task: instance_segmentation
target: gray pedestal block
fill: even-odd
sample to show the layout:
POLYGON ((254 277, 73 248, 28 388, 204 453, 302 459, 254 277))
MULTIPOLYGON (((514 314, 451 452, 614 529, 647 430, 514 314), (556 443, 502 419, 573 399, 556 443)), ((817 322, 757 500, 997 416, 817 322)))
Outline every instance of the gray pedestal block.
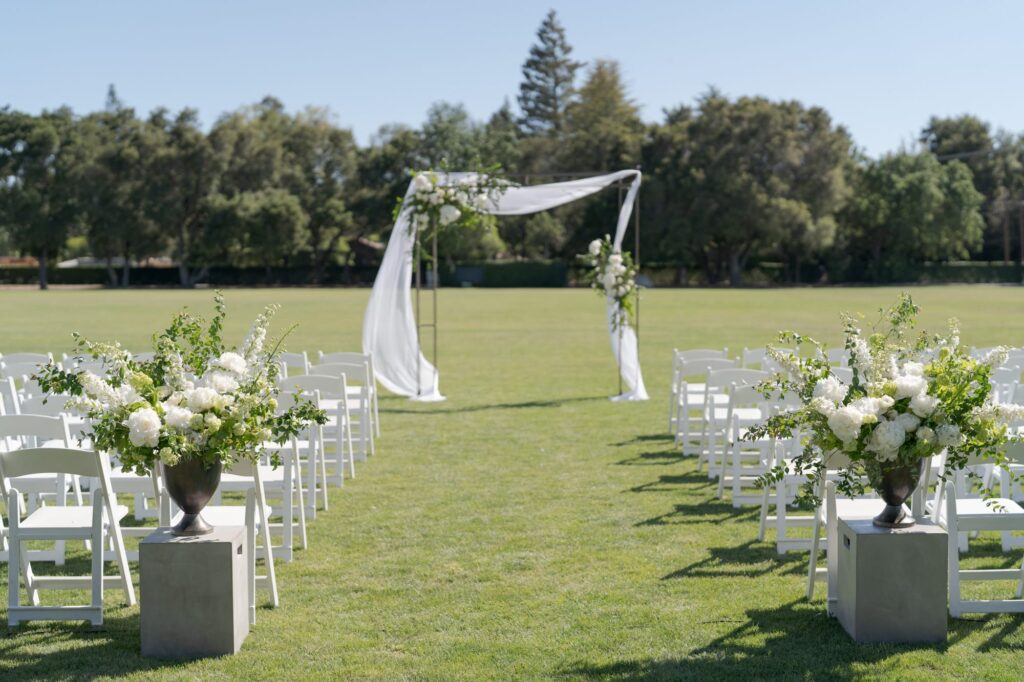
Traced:
POLYGON ((188 659, 231 654, 238 652, 249 631, 248 606, 248 568, 244 527, 217 527, 212 534, 195 537, 175 537, 168 528, 160 528, 140 542, 140 573, 141 651, 144 656, 175 659, 188 659))
POLYGON ((947 636, 947 533, 929 520, 919 520, 915 526, 901 530, 875 527, 870 520, 837 519, 838 520, 838 597, 835 614, 847 633, 857 642, 943 642, 947 636))

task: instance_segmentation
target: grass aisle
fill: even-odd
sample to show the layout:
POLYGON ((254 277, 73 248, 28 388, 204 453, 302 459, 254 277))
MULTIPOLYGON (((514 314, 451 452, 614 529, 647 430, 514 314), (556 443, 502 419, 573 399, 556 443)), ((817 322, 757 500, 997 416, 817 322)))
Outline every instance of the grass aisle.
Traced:
MULTIPOLYGON (((108 675, 177 679, 586 679, 845 679, 1019 678, 1024 642, 1021 619, 1003 616, 951 622, 950 643, 944 647, 856 646, 824 612, 823 601, 802 602, 807 555, 776 556, 773 545, 756 543, 756 511, 718 502, 705 475, 679 456, 664 433, 671 347, 762 346, 778 329, 793 327, 836 340, 838 309, 873 311, 895 298, 893 288, 781 291, 651 291, 643 301, 642 355, 651 402, 613 405, 605 398, 616 390, 613 360, 603 328, 603 303, 590 292, 561 290, 442 291, 442 404, 419 405, 395 398, 383 399, 378 452, 342 490, 332 489, 331 508, 310 526, 310 548, 279 568, 281 609, 259 609, 258 622, 239 656, 174 665, 138 656, 138 610, 121 607, 119 594, 110 591, 107 629, 93 634, 77 625, 34 624, 0 640, 0 678, 91 679, 108 675)), ((137 347, 182 304, 208 309, 208 292, 0 292, 0 309, 8 323, 0 334, 0 351, 62 349, 72 328, 137 347)), ((239 325, 269 300, 284 304, 280 323, 302 323, 289 348, 356 349, 366 291, 316 290, 227 291, 230 317, 239 325)), ((1024 344, 1024 289, 945 287, 914 291, 930 327, 955 314, 963 321, 965 342, 1024 344)), ((988 562, 1020 564, 1020 553, 1003 558, 990 540, 988 562)), ((228 338, 245 330, 229 325, 228 338)))

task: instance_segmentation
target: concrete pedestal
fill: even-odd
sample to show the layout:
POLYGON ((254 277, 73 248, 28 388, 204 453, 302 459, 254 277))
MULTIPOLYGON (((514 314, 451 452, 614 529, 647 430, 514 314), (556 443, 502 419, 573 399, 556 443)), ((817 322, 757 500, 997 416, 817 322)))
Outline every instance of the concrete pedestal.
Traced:
POLYGON ((947 533, 929 520, 920 520, 911 528, 891 529, 875 527, 870 520, 853 520, 840 517, 838 521, 838 596, 836 614, 844 629, 858 642, 896 642, 913 643, 946 641, 947 635, 947 533))
POLYGON ((245 527, 217 527, 210 535, 190 537, 175 537, 168 528, 160 528, 140 542, 140 569, 141 651, 144 656, 175 659, 188 659, 231 654, 238 652, 249 631, 248 606, 249 605, 245 527))

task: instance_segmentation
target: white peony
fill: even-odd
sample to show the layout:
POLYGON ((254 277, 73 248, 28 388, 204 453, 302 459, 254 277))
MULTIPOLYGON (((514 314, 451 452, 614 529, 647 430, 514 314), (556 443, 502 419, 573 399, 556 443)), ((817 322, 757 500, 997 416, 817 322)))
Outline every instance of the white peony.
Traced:
POLYGON ((836 410, 836 404, 831 400, 823 396, 813 397, 810 403, 811 408, 820 414, 827 416, 836 410))
POLYGON ((205 384, 214 390, 219 394, 229 393, 238 389, 240 384, 228 373, 220 371, 213 371, 206 376, 205 384))
POLYGON ((602 245, 601 240, 596 239, 589 243, 588 250, 589 254, 596 257, 600 254, 602 245))
POLYGON ((905 432, 909 432, 916 431, 920 424, 920 419, 915 415, 908 413, 898 414, 894 422, 901 426, 905 432))
POLYGON ((849 388, 834 376, 830 376, 824 379, 819 380, 815 386, 813 393, 814 398, 822 397, 827 399, 836 404, 841 403, 845 398, 848 392, 849 388))
POLYGON ((896 456, 889 454, 896 452, 905 441, 906 437, 906 431, 898 421, 881 421, 874 429, 869 439, 867 448, 880 454, 879 459, 894 459, 896 456), (882 457, 883 452, 887 457, 882 457))
POLYGON ((909 374, 896 377, 894 381, 896 392, 895 398, 898 400, 915 396, 925 392, 927 388, 927 382, 922 376, 909 374))
POLYGON ((877 421, 893 404, 893 399, 887 395, 879 398, 871 397, 863 397, 853 401, 852 406, 864 415, 874 417, 877 421))
POLYGON ((216 363, 218 366, 238 376, 244 375, 247 369, 247 364, 245 360, 240 354, 233 352, 224 352, 218 359, 216 363))
POLYGON ((129 440, 135 447, 156 447, 159 441, 161 425, 160 416, 152 408, 143 408, 134 412, 128 417, 127 424, 129 431, 129 440))
POLYGON ((449 225, 460 217, 461 213, 457 207, 447 204, 441 207, 439 216, 440 224, 443 226, 449 225))
POLYGON ((909 406, 912 412, 919 417, 926 418, 932 415, 939 403, 939 399, 924 393, 919 393, 911 399, 909 406))
POLYGON ((165 403, 165 421, 168 427, 172 429, 181 430, 187 429, 192 418, 193 414, 189 409, 174 405, 165 403))
POLYGON ((924 364, 917 362, 906 362, 903 367, 903 372, 905 375, 916 376, 923 376, 924 370, 924 364))
POLYGON ((959 445, 962 441, 962 435, 958 426, 951 424, 945 424, 940 426, 936 430, 936 436, 938 444, 943 447, 954 447, 959 445))
POLYGON ((199 387, 188 393, 188 406, 192 411, 199 412, 211 409, 218 403, 218 394, 214 389, 207 387, 199 387))
POLYGON ((828 426, 839 439, 845 443, 856 439, 864 422, 864 414, 854 406, 844 406, 831 413, 828 418, 828 426))

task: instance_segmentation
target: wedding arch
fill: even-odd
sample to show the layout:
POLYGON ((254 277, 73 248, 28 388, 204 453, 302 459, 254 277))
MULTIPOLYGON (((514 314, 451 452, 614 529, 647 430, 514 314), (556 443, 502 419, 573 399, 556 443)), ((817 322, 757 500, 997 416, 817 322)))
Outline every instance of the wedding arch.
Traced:
MULTIPOLYGON (((438 369, 423 356, 412 296, 413 263, 418 242, 415 222, 406 210, 401 210, 396 220, 365 312, 362 338, 363 352, 372 353, 376 378, 388 391, 420 401, 438 401, 446 399, 440 392, 438 369)), ((623 170, 618 172, 538 185, 510 186, 499 196, 495 196, 481 212, 501 216, 525 215, 551 209, 591 195, 616 183, 630 182, 625 198, 621 203, 612 243, 616 253, 620 251, 638 195, 641 179, 640 170, 623 170)), ((607 303, 609 335, 622 382, 628 389, 611 400, 648 400, 639 363, 639 349, 637 333, 629 323, 615 324, 616 304, 610 297, 607 303)), ((451 185, 475 174, 455 172, 440 174, 440 183, 451 185)), ((414 192, 414 177, 405 196, 406 204, 414 192)), ((434 262, 437 263, 435 239, 434 262)))

